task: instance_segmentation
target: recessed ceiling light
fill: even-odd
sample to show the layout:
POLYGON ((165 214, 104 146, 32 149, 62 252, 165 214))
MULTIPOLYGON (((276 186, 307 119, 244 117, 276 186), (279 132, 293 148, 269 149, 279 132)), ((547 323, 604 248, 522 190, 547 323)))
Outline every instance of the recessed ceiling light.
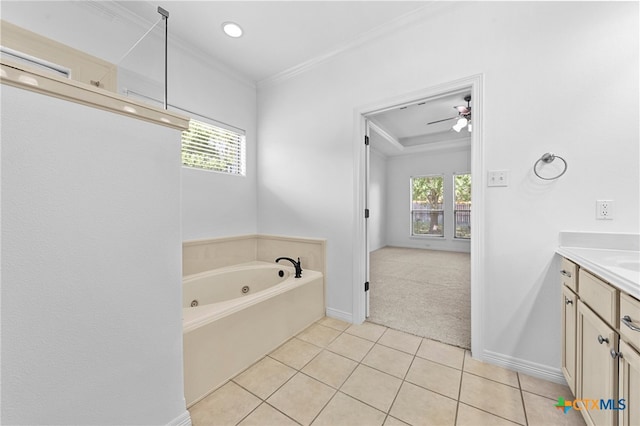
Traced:
POLYGON ((233 22, 225 22, 222 26, 224 32, 229 36, 235 38, 241 37, 243 33, 243 31, 241 27, 237 24, 233 22))

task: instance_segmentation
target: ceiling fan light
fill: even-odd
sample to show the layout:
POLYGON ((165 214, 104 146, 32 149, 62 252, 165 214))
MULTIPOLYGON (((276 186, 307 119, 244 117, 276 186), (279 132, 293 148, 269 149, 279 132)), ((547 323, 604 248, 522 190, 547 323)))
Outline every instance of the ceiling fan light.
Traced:
POLYGON ((472 124, 470 121, 468 124, 468 131, 471 132, 472 132, 472 124))

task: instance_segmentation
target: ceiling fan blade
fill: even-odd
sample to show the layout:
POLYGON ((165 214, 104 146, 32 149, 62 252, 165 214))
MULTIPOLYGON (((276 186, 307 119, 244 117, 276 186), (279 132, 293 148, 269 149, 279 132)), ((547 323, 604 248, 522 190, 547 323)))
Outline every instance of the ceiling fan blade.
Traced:
POLYGON ((427 123, 427 125, 433 124, 437 123, 454 119, 458 118, 460 116, 454 116, 456 117, 452 117, 440 120, 434 121, 427 123))

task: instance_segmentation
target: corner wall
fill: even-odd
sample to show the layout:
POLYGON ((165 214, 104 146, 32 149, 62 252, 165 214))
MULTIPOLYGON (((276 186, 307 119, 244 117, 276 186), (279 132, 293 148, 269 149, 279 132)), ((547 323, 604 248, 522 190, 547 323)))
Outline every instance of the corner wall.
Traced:
POLYGON ((484 74, 483 116, 485 169, 510 170, 510 185, 505 188, 485 188, 486 206, 482 327, 485 351, 515 362, 529 363, 560 374, 560 288, 556 279, 555 250, 560 229, 611 232, 639 232, 638 109, 639 42, 638 3, 632 2, 435 2, 436 9, 423 19, 391 34, 338 55, 312 69, 278 84, 259 88, 258 206, 260 211, 258 229, 260 233, 299 234, 328 238, 328 307, 350 316, 353 309, 354 195, 353 172, 354 108, 477 74, 484 74), (570 170, 560 180, 546 182, 533 176, 532 165, 547 150, 567 158, 570 170), (594 214, 595 199, 615 199, 618 213, 614 221, 595 221, 594 214))

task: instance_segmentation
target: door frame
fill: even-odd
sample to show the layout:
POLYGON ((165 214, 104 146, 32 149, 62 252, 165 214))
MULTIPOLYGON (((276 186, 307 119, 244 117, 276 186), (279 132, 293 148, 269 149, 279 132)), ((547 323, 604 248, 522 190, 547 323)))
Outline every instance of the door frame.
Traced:
POLYGON ((426 99, 440 96, 446 93, 470 89, 473 103, 473 131, 471 135, 471 162, 473 211, 471 219, 472 235, 470 244, 471 258, 471 350, 474 358, 482 359, 484 351, 483 313, 485 286, 484 256, 485 226, 485 198, 486 176, 484 161, 483 130, 483 74, 477 74, 465 78, 414 91, 396 97, 384 99, 354 109, 354 139, 353 144, 354 156, 354 238, 353 257, 354 261, 353 284, 353 307, 352 322, 360 325, 365 319, 366 298, 364 284, 368 277, 368 268, 366 258, 368 251, 366 235, 366 220, 364 214, 366 208, 368 169, 364 139, 366 132, 366 117, 371 114, 380 112, 426 99))

